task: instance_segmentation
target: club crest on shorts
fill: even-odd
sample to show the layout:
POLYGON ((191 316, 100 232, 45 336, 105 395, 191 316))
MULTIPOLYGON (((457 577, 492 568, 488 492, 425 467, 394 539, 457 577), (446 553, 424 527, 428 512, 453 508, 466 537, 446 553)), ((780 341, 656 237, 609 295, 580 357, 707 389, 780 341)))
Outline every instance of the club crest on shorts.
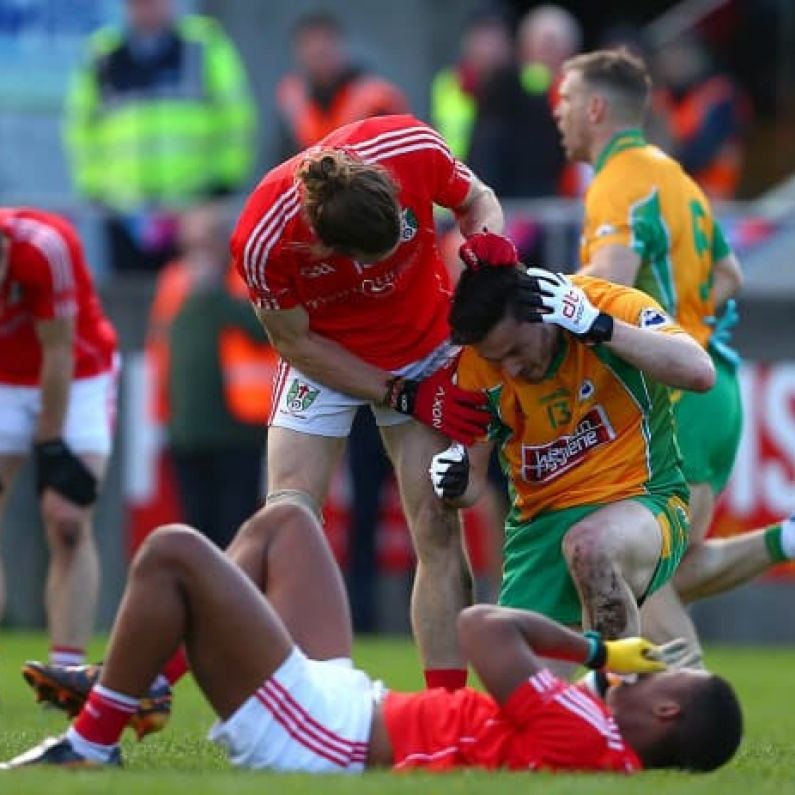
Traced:
POLYGON ((311 406, 319 394, 320 390, 300 381, 296 378, 292 382, 286 396, 286 411, 295 414, 305 411, 311 406))

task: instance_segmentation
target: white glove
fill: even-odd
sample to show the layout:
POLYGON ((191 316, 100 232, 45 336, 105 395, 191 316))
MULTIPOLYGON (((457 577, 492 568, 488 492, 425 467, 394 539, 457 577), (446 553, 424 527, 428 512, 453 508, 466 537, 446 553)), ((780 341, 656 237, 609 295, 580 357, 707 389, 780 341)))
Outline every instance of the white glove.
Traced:
POLYGON ((444 499, 454 499, 461 496, 466 490, 469 480, 469 472, 470 468, 468 454, 466 448, 455 441, 449 448, 433 456, 429 471, 434 490, 438 497, 444 499))
POLYGON ((613 318, 594 307, 583 290, 562 273, 554 273, 541 268, 528 267, 526 271, 527 280, 523 280, 519 298, 525 309, 526 319, 532 322, 552 323, 561 327, 587 342, 599 342, 609 340, 612 335, 613 318))

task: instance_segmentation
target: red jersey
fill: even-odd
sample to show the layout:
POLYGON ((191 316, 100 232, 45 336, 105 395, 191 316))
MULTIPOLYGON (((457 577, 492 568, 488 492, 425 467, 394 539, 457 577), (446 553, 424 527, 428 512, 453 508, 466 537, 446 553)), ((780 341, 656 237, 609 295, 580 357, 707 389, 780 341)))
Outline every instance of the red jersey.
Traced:
POLYGON ((435 689, 417 693, 388 693, 383 706, 386 726, 394 751, 395 770, 422 769, 439 771, 462 767, 475 767, 489 769, 534 770, 609 771, 628 773, 642 769, 642 765, 636 754, 625 743, 611 714, 603 702, 581 687, 562 681, 545 670, 536 674, 518 688, 501 708, 491 696, 466 688, 451 692, 435 689))
POLYGON ((35 387, 39 382, 41 366, 41 346, 36 333, 36 322, 71 317, 75 319, 74 355, 75 361, 74 378, 86 378, 111 369, 116 344, 116 333, 101 308, 79 239, 73 227, 60 216, 32 209, 1 208, 0 213, 0 230, 9 240, 8 269, 0 284, 0 383, 35 387))
POLYGON ((453 156, 439 133, 409 115, 375 117, 341 127, 314 146, 267 173, 245 205, 230 243, 235 264, 248 285, 254 305, 266 310, 286 310, 302 305, 308 313, 311 331, 335 341, 365 361, 385 369, 396 369, 426 356, 449 336, 447 318, 451 293, 450 279, 437 248, 433 211, 434 203, 452 209, 462 204, 470 188, 473 173, 453 156), (295 175, 308 153, 330 148, 343 148, 367 163, 378 164, 388 171, 398 186, 401 211, 401 232, 398 250, 385 260, 367 265, 341 255, 317 256, 313 249, 320 243, 301 211, 301 184, 295 175))

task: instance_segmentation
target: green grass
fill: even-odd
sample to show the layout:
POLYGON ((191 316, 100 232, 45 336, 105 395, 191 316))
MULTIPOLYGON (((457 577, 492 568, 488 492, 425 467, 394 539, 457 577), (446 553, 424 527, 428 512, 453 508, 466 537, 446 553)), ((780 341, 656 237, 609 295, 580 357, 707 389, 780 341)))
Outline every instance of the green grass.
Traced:
MULTIPOLYGON (((80 772, 30 770, 0 775, 0 794, 5 795, 53 793, 60 795, 93 795, 97 793, 167 795, 182 792, 188 795, 262 795, 266 793, 373 793, 422 793, 426 795, 458 795, 463 793, 568 795, 581 792, 596 795, 693 793, 723 795, 762 795, 795 792, 795 649, 712 648, 707 655, 710 666, 730 679, 738 689, 746 713, 746 738, 738 756, 727 768, 707 776, 654 772, 635 777, 502 774, 467 771, 441 776, 371 772, 356 780, 343 776, 323 778, 234 771, 205 736, 213 717, 192 682, 186 679, 177 689, 175 713, 168 729, 137 744, 130 735, 124 742, 125 771, 80 772)), ((6 759, 66 726, 61 714, 34 706, 29 692, 17 671, 22 660, 43 656, 46 642, 40 634, 0 634, 0 759, 6 759)), ((358 663, 397 689, 415 689, 422 685, 415 650, 407 639, 361 640, 356 649, 358 663)), ((99 658, 102 648, 98 645, 91 651, 99 658)))

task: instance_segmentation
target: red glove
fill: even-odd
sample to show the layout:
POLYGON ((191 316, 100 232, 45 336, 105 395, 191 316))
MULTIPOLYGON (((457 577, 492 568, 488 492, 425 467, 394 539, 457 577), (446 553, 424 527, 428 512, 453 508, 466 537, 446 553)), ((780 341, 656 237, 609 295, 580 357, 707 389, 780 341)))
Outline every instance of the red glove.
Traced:
POLYGON ((397 377, 390 379, 384 403, 398 412, 409 415, 454 440, 469 446, 486 433, 490 418, 487 406, 487 399, 484 394, 461 389, 451 382, 457 361, 454 360, 426 378, 419 380, 397 377))
POLYGON ((514 244, 508 237, 489 232, 484 232, 471 235, 459 248, 459 255, 466 267, 474 271, 483 267, 515 266, 518 262, 518 254, 514 244))

